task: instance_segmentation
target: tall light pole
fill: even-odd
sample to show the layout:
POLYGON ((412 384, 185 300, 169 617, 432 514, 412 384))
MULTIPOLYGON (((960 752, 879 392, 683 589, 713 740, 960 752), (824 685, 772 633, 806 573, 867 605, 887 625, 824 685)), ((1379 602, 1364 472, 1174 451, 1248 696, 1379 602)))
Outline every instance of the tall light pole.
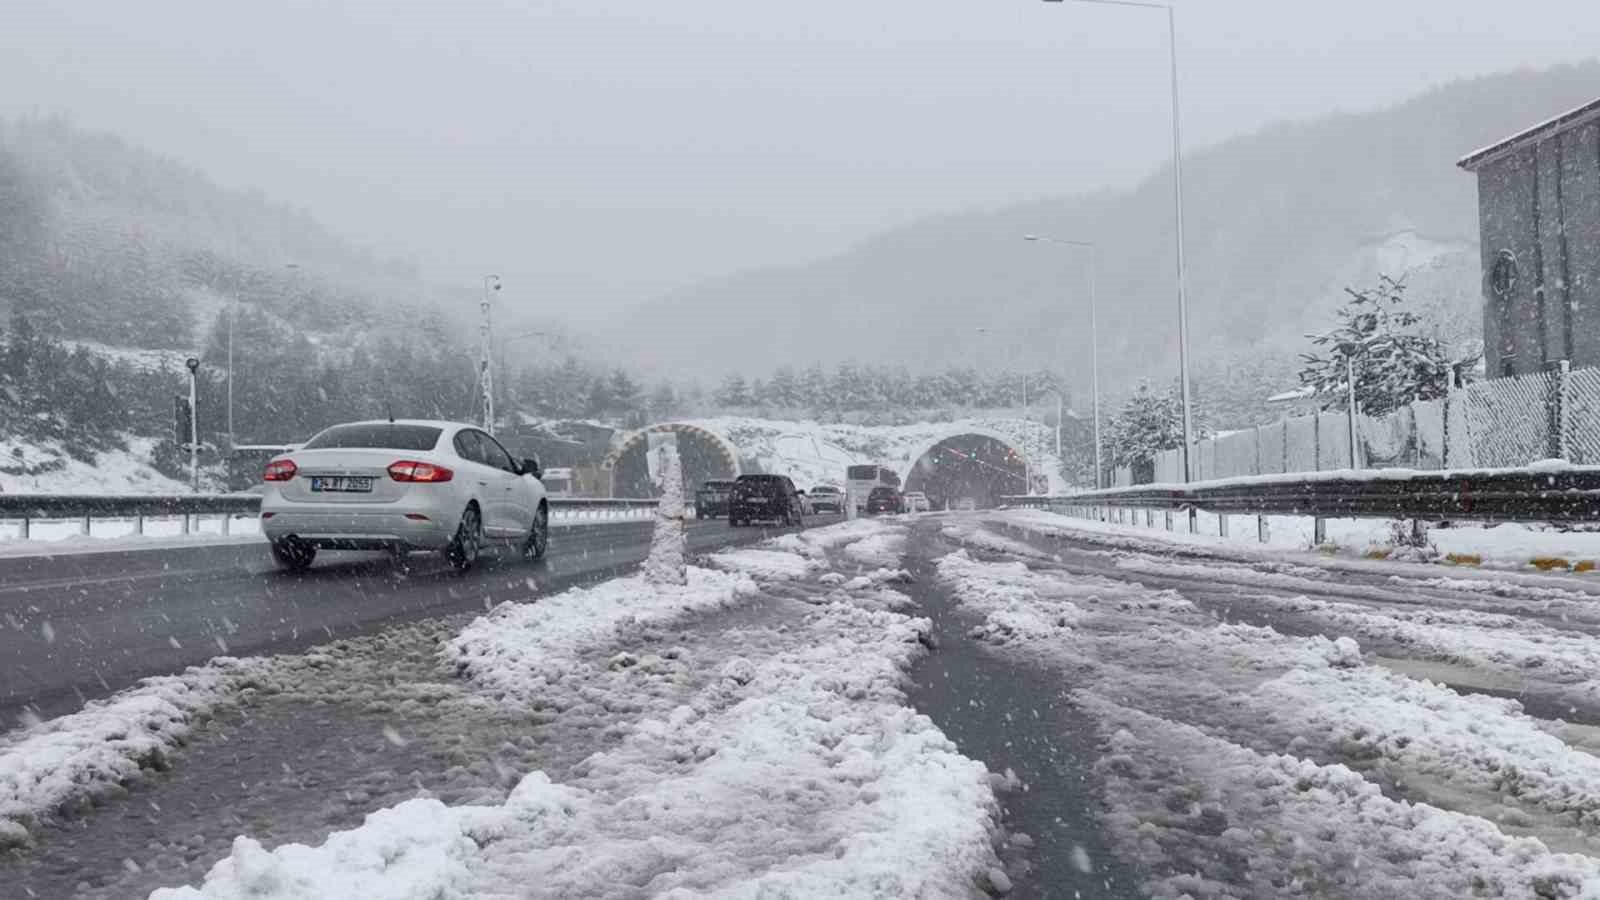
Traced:
MULTIPOLYGON (((1103 473, 1098 352, 1097 317, 1097 246, 1092 242, 1072 240, 1030 234, 1024 236, 1024 240, 1087 249, 1089 256, 1089 311, 1091 338, 1091 379, 1095 473, 1095 488, 1100 489, 1103 485, 1103 473)), ((1061 422, 1058 417, 1058 435, 1061 422)))
MULTIPOLYGON (((1176 51, 1175 9, 1170 5, 1136 0, 1071 0, 1080 3, 1165 10, 1169 29, 1170 84, 1171 88, 1173 182, 1176 225, 1176 257, 1179 316, 1180 382, 1182 401, 1183 435, 1182 458, 1184 481, 1191 481, 1191 460, 1192 426, 1191 393, 1188 361, 1189 340, 1181 153, 1181 137, 1178 69, 1176 51)), ((1063 2, 1063 0, 1044 0, 1044 2, 1063 2)))
MULTIPOLYGON (((1031 459, 1028 453, 1027 432, 1026 426, 1023 431, 1022 449, 1025 474, 1025 494, 1033 494, 1031 475, 1032 477, 1031 459)), ((1027 374, 1025 368, 1021 372, 1021 398, 1024 414, 1024 422, 1030 421, 1029 416, 1027 388, 1027 374)), ((997 333, 995 329, 982 326, 974 328, 976 332, 983 335, 991 335, 997 333)))
POLYGON ((480 335, 480 374, 479 383, 483 407, 483 427, 488 433, 493 434, 495 421, 493 388, 491 312, 493 295, 501 289, 502 285, 499 276, 491 274, 483 278, 484 290, 480 306, 481 312, 480 335))

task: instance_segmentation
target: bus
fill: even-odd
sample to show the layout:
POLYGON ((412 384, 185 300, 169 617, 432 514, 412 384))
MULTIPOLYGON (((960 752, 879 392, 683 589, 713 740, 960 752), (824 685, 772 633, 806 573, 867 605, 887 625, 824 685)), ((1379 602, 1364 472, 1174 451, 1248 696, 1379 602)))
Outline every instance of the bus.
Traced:
POLYGON ((850 465, 847 470, 847 493, 851 506, 858 512, 864 510, 868 496, 875 487, 889 487, 898 491, 901 486, 901 480, 897 472, 890 467, 874 464, 850 465))

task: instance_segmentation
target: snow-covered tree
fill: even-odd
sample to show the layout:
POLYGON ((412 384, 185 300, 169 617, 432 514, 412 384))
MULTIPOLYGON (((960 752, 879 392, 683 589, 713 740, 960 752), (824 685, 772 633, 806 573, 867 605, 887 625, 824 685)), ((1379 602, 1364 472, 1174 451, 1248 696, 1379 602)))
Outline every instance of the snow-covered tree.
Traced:
MULTIPOLYGON (((1182 403, 1178 387, 1162 393, 1155 392, 1148 380, 1142 380, 1122 407, 1106 424, 1104 436, 1106 462, 1113 467, 1131 466, 1153 458, 1160 452, 1181 447, 1183 434, 1182 403)), ((1198 424, 1194 422, 1197 439, 1201 436, 1198 424)))
POLYGON ((1319 351, 1302 355, 1304 366, 1299 375, 1302 384, 1314 389, 1326 408, 1337 409, 1346 406, 1349 374, 1353 370, 1356 399, 1363 412, 1375 416, 1386 415, 1414 401, 1440 398, 1447 392, 1453 367, 1471 360, 1454 360, 1441 340, 1423 333, 1419 316, 1408 308, 1404 282, 1384 275, 1376 287, 1363 290, 1345 289, 1350 298, 1338 312, 1338 324, 1326 332, 1306 336, 1319 351))
POLYGON ((725 407, 737 407, 750 405, 752 401, 748 384, 743 376, 737 373, 730 373, 719 386, 714 397, 716 403, 725 407))

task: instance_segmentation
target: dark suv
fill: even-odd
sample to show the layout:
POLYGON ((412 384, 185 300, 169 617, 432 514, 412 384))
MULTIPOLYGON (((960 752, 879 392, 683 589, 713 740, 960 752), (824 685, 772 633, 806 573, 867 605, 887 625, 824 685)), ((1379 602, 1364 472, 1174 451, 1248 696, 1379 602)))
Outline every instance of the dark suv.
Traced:
POLYGON ((706 519, 727 515, 730 495, 734 482, 726 479, 708 479, 702 483, 695 493, 695 503, 696 519, 706 519))
POLYGON ((873 515, 885 513, 900 514, 904 512, 904 499, 898 490, 885 486, 880 486, 872 489, 868 496, 866 510, 869 515, 873 515))
POLYGON ((736 527, 758 520, 770 520, 786 525, 804 526, 800 497, 790 477, 779 475, 741 475, 734 483, 728 502, 729 526, 736 527))

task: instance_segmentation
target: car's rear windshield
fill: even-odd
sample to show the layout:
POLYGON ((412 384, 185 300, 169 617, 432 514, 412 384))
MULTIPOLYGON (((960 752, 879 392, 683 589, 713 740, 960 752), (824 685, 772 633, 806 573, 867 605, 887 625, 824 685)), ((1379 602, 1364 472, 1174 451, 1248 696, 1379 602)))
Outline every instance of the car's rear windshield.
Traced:
POLYGON ((875 465, 858 465, 847 468, 847 477, 853 480, 872 480, 877 478, 880 467, 875 465))
POLYGON ((442 428, 427 426, 383 423, 334 426, 320 433, 304 445, 303 449, 381 449, 425 451, 434 449, 442 432, 442 428))
POLYGON ((831 486, 818 486, 813 489, 812 493, 823 493, 834 494, 839 493, 839 489, 831 486))

